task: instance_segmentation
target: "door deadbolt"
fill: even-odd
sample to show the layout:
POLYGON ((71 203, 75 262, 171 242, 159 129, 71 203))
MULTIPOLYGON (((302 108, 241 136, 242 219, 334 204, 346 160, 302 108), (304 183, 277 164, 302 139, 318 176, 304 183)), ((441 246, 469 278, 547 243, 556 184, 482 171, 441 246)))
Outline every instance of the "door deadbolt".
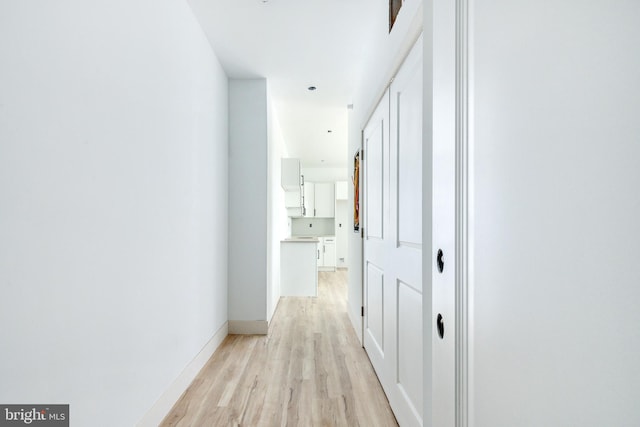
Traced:
POLYGON ((437 266, 439 273, 442 273, 444 269, 444 255, 442 250, 440 248, 437 253, 437 266))
POLYGON ((438 314, 437 319, 437 329, 440 339, 443 339, 444 335, 444 325, 443 316, 440 314, 438 314))

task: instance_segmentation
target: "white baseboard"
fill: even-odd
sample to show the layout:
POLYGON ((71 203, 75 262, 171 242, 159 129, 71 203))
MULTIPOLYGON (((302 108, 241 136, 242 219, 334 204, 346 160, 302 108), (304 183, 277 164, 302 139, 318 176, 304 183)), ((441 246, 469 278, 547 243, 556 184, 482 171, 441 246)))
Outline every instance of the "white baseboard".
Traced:
POLYGON ((246 335, 267 335, 268 331, 268 323, 266 320, 252 321, 239 321, 229 320, 229 334, 246 335))
POLYGON ((157 427, 167 415, 174 405, 193 381, 197 375, 220 345, 229 333, 229 327, 228 322, 225 322, 189 364, 185 368, 179 376, 173 382, 137 424, 138 427, 157 427))
POLYGON ((353 327, 359 341, 362 346, 363 343, 363 335, 362 337, 363 329, 363 317, 358 309, 354 308, 347 304, 347 308, 348 316, 351 322, 352 327, 353 327))

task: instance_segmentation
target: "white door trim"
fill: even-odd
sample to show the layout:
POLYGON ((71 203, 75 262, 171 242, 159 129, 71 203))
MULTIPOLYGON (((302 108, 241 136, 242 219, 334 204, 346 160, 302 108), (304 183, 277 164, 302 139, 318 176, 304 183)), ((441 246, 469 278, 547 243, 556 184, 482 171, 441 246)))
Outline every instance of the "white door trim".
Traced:
POLYGON ((469 217, 471 197, 470 188, 470 119, 469 48, 469 16, 470 0, 456 0, 456 114, 455 121, 456 133, 455 178, 456 182, 455 191, 455 252, 455 285, 456 289, 455 316, 456 337, 455 342, 455 389, 456 427, 469 427, 470 370, 469 357, 470 342, 470 305, 469 262, 470 238, 469 217))

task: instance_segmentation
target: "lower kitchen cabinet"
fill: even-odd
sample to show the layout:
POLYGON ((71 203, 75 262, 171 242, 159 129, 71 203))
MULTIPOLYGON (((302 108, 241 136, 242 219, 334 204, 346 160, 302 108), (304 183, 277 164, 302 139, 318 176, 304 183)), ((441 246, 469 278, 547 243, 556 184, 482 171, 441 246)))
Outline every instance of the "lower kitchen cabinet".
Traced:
POLYGON ((294 238, 281 241, 281 296, 317 296, 317 262, 316 255, 318 244, 318 240, 314 239, 296 239, 294 238))
POLYGON ((319 237, 318 254, 317 252, 318 264, 318 271, 335 271, 336 265, 336 251, 335 236, 328 236, 326 237, 319 237))

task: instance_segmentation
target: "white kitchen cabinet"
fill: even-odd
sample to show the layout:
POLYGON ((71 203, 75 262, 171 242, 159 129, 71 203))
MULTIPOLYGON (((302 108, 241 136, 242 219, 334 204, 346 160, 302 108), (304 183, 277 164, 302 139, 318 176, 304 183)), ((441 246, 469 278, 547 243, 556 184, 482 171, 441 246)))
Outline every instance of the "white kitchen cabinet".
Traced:
POLYGON ((299 159, 293 158, 281 158, 281 184, 282 188, 286 191, 300 191, 301 182, 300 163, 299 159))
POLYGON ((336 250, 335 237, 327 237, 323 238, 324 253, 323 260, 323 267, 329 267, 335 269, 336 265, 336 250))
POLYGON ((348 185, 347 181, 337 181, 336 184, 336 200, 347 200, 348 198, 348 185))
POLYGON ((300 217, 303 215, 301 190, 297 190, 295 191, 285 191, 285 206, 287 210, 287 217, 300 217))
POLYGON ((281 242, 281 296, 308 296, 313 297, 317 296, 317 254, 318 240, 314 239, 286 239, 281 242))
POLYGON ((288 217, 302 217, 304 212, 302 185, 302 178, 300 174, 300 163, 299 159, 293 158, 281 158, 281 184, 284 190, 285 202, 288 217))
POLYGON ((301 198, 301 194, 300 190, 295 190, 293 191, 285 191, 285 207, 288 208, 300 208, 302 204, 301 198))
POLYGON ((335 215, 335 184, 332 182, 324 182, 320 183, 318 181, 315 185, 315 195, 314 199, 315 203, 315 217, 324 218, 333 218, 335 215))
POLYGON ((315 185, 313 182, 309 182, 305 181, 304 184, 304 217, 315 217, 315 185))
POLYGON ((318 270, 325 271, 334 271, 336 266, 336 251, 335 236, 328 236, 326 237, 319 237, 319 243, 317 252, 318 264, 318 270))
POLYGON ((304 197, 305 217, 328 218, 333 218, 335 215, 335 187, 334 183, 328 182, 329 183, 321 182, 323 183, 304 181, 304 197))
POLYGON ((348 229, 350 224, 350 211, 348 201, 344 200, 336 200, 336 212, 334 222, 334 227, 336 239, 336 267, 346 267, 347 263, 347 256, 348 252, 347 243, 349 235, 348 229))

